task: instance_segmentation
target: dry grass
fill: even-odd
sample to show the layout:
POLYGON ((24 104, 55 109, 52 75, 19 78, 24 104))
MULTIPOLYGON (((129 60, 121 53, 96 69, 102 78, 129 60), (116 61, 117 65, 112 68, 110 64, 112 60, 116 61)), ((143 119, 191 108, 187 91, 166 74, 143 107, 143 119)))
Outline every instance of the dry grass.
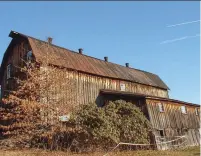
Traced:
MULTIPOLYGON (((149 151, 151 150, 143 151, 136 151, 118 152, 108 153, 107 156, 145 156, 199 156, 200 154, 200 147, 190 147, 192 148, 183 149, 172 151, 149 151)), ((94 153, 82 154, 78 154, 66 152, 62 152, 56 151, 56 152, 37 150, 33 150, 9 151, 5 151, 1 150, 0 152, 0 156, 82 156, 102 156, 106 153, 94 153)))

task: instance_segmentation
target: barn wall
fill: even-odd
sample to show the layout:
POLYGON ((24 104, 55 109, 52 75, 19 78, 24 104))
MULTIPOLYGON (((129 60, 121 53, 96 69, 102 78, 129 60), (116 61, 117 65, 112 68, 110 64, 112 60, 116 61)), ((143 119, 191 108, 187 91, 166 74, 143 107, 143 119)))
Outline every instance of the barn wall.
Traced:
MULTIPOLYGON (((71 81, 72 85, 74 86, 73 89, 75 96, 72 100, 77 101, 78 104, 84 104, 93 102, 100 103, 102 99, 99 94, 100 89, 108 89, 120 91, 120 83, 124 83, 126 87, 125 86, 125 91, 136 93, 140 93, 148 95, 156 96, 161 97, 168 97, 168 92, 165 90, 160 89, 153 87, 138 84, 124 81, 117 80, 101 77, 91 75, 77 72, 75 71, 70 71, 62 69, 58 69, 61 77, 63 77, 63 82, 60 82, 61 84, 66 82, 70 85, 71 84, 67 81, 71 81)), ((72 103, 72 101, 65 101, 68 102, 72 103)))
MULTIPOLYGON (((78 84, 78 89, 82 91, 83 93, 80 94, 86 93, 85 94, 83 98, 86 99, 85 103, 93 102, 97 97, 99 94, 100 89, 107 89, 120 91, 120 84, 125 84, 125 91, 128 92, 139 93, 143 94, 156 96, 161 97, 168 97, 168 93, 167 90, 164 90, 153 87, 148 86, 130 82, 125 81, 117 80, 95 76, 90 75, 82 73, 77 73, 79 74, 74 76, 77 77, 79 83, 78 84)), ((81 103, 83 103, 82 101, 81 103)))
POLYGON ((186 135, 187 136, 189 145, 199 145, 200 133, 199 135, 200 123, 200 116, 195 114, 195 108, 199 108, 200 107, 185 105, 187 109, 187 114, 183 114, 180 107, 184 105, 184 104, 166 101, 155 100, 147 99, 146 102, 149 115, 149 118, 153 127, 154 132, 156 136, 160 136, 160 134, 159 130, 163 130, 164 132, 165 137, 173 138, 176 136, 186 135), (164 108, 164 112, 160 112, 159 110, 158 103, 163 103, 164 108))
POLYGON ((2 93, 1 95, 8 93, 9 91, 14 89, 15 87, 15 80, 16 79, 12 78, 7 79, 7 66, 8 64, 12 64, 12 76, 18 77, 19 71, 19 66, 20 68, 23 64, 23 61, 21 60, 24 60, 26 56, 25 56, 27 52, 31 49, 29 43, 28 45, 28 41, 24 40, 17 40, 13 39, 11 43, 11 47, 8 50, 9 55, 8 56, 7 60, 3 60, 5 61, 5 65, 3 73, 3 78, 1 83, 2 89, 2 93))

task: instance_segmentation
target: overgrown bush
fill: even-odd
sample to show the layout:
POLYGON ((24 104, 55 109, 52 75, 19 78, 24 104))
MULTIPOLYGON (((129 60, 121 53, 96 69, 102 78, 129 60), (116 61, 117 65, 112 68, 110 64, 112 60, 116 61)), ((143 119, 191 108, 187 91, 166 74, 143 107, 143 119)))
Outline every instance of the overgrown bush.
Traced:
MULTIPOLYGON (((149 134, 150 130, 150 123, 138 107, 131 103, 121 100, 111 102, 107 105, 103 107, 99 107, 95 104, 84 105, 71 115, 71 118, 70 122, 76 125, 77 128, 86 133, 84 138, 86 143, 87 139, 88 140, 87 144, 90 145, 90 144, 97 147, 101 147, 106 148, 111 147, 115 145, 120 142, 135 143, 146 143, 146 144, 150 143, 150 138, 149 134)), ((79 140, 81 144, 86 145, 83 140, 79 140)))

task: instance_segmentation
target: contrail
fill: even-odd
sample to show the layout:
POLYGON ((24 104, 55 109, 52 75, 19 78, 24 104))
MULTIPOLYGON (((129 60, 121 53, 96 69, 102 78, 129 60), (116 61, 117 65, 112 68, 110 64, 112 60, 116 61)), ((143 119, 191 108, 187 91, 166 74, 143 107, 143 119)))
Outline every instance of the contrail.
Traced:
POLYGON ((194 20, 196 21, 191 21, 177 24, 171 25, 166 26, 168 27, 173 27, 183 25, 189 24, 193 23, 200 22, 200 20, 194 20))
POLYGON ((185 36, 180 38, 176 38, 171 40, 167 40, 160 43, 161 44, 171 43, 174 42, 187 39, 197 37, 201 36, 199 35, 201 34, 197 34, 193 36, 185 36))

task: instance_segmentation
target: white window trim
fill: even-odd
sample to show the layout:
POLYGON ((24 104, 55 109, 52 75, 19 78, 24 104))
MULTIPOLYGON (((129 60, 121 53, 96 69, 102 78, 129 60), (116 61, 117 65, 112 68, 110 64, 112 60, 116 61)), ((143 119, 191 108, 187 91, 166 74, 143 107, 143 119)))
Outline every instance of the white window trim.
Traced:
POLYGON ((181 113, 183 114, 187 114, 187 107, 183 105, 179 108, 181 109, 181 113), (185 109, 182 109, 183 108, 185 109))
POLYGON ((120 91, 126 91, 126 84, 124 82, 120 82, 120 91))
POLYGON ((195 108, 195 113, 198 117, 199 113, 199 108, 195 108))
POLYGON ((158 106, 159 112, 165 112, 164 104, 162 103, 158 103, 158 106))

